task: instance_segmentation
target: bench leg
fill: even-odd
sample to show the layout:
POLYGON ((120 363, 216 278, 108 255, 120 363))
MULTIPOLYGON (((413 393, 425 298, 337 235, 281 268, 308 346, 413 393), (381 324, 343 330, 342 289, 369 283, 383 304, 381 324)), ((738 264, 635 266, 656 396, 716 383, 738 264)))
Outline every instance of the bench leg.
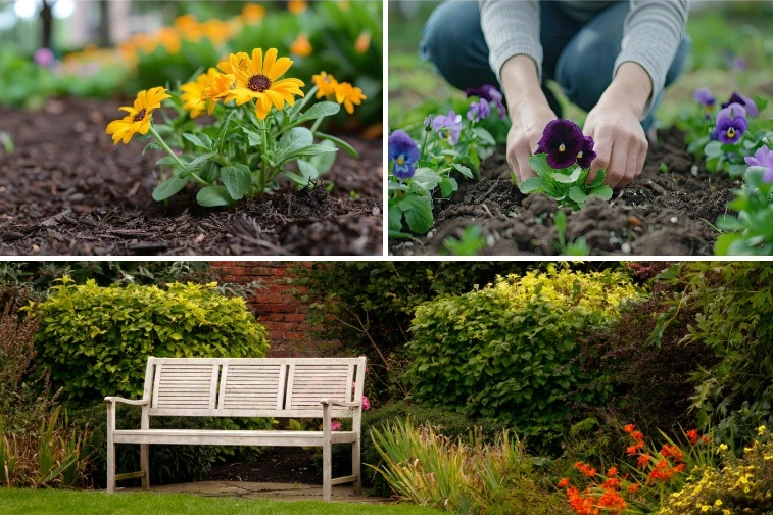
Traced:
POLYGON ((360 454, 360 443, 357 439, 352 445, 352 474, 356 476, 356 478, 353 483, 353 494, 357 496, 361 496, 361 477, 360 454))
POLYGON ((106 466, 107 470, 107 493, 114 493, 116 481, 115 480, 115 446, 112 440, 112 434, 108 433, 107 456, 106 458, 107 462, 106 466))
POLYGON ((145 490, 149 489, 150 485, 150 480, 149 476, 150 472, 149 461, 149 445, 143 443, 140 447, 140 459, 141 471, 144 472, 144 476, 142 478, 142 488, 145 490))
POLYGON ((331 501, 332 497, 332 446, 329 440, 323 443, 323 495, 324 501, 331 501))

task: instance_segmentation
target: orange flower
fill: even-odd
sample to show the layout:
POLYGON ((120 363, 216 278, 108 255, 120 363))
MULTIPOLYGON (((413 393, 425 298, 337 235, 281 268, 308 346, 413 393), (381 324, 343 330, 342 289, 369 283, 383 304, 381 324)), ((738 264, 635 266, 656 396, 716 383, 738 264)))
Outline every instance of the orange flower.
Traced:
POLYGON ((635 429, 635 425, 633 424, 629 424, 625 426, 624 427, 624 431, 627 433, 631 433, 635 429))
POLYGON ((628 455, 632 455, 637 453, 638 452, 638 448, 635 444, 634 446, 630 446, 627 448, 626 449, 625 453, 628 455))
POLYGON ((618 472, 618 471, 617 467, 613 466, 608 469, 607 476, 612 477, 616 476, 618 472))
POLYGON ((312 47, 307 36, 301 32, 290 47, 290 52, 301 57, 306 57, 312 53, 312 47))
POLYGON ((354 49, 356 53, 360 54, 364 54, 369 50, 371 42, 371 35, 369 31, 365 30, 359 34, 354 44, 354 49))
POLYGON ((265 8, 261 5, 252 3, 247 3, 249 4, 245 4, 242 13, 243 17, 248 24, 255 24, 260 22, 264 17, 266 12, 265 8))
POLYGON ((643 440, 643 434, 640 432, 642 431, 634 431, 631 433, 631 437, 636 441, 639 442, 643 440))
POLYGON ((698 434, 696 430, 695 429, 691 429, 686 432, 685 435, 688 439, 691 445, 696 445, 697 443, 698 438, 698 434))
POLYGON ((576 462, 574 466, 580 472, 587 477, 594 477, 596 474, 596 469, 587 464, 580 462, 576 462))
POLYGON ((568 477, 563 477, 558 483, 558 487, 561 488, 567 487, 570 483, 570 481, 568 477))
POLYGON ((661 450, 661 455, 665 458, 672 457, 676 462, 681 461, 683 457, 683 453, 678 447, 669 445, 670 444, 665 444, 661 450))
POLYGON ((643 469, 649 462, 651 458, 648 454, 642 454, 644 455, 640 455, 637 461, 637 467, 641 469, 643 469))
POLYGON ((608 489, 598 498, 598 505, 607 509, 607 511, 616 515, 620 514, 626 509, 627 505, 626 501, 613 489, 608 489))
POLYGON ((701 438, 705 444, 706 442, 707 444, 711 442, 711 438, 707 435, 703 435, 701 438))
POLYGON ((289 0, 287 7, 289 12, 295 15, 299 15, 304 13, 307 9, 307 2, 303 0, 289 0))
POLYGON ((620 482, 617 478, 609 478, 599 486, 602 488, 607 489, 615 489, 619 486, 620 482))
POLYGON ((354 113, 354 105, 359 106, 362 100, 367 98, 367 96, 363 94, 359 87, 353 87, 351 84, 344 82, 337 84, 335 91, 336 100, 339 104, 343 104, 347 113, 351 115, 354 113))
POLYGON ((633 495, 634 494, 640 489, 640 485, 636 483, 632 483, 628 488, 628 492, 633 495))

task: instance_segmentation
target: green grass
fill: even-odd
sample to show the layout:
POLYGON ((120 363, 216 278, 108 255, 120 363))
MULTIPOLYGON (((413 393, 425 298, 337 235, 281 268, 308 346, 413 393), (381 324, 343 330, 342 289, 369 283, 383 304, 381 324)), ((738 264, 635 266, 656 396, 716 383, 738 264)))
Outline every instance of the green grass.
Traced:
POLYGON ((307 513, 318 515, 378 515, 382 514, 413 515, 429 515, 441 513, 435 509, 410 505, 381 505, 330 503, 319 501, 286 502, 262 500, 258 501, 228 498, 207 498, 178 494, 126 493, 110 495, 101 492, 87 491, 82 492, 50 489, 30 489, 0 488, 0 512, 6 515, 188 515, 276 515, 307 513))

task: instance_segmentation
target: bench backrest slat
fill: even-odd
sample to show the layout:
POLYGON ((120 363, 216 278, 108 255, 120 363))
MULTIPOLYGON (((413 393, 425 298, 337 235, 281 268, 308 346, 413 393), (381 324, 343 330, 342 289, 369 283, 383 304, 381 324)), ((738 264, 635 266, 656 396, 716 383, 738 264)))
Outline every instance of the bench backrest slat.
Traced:
MULTIPOLYGON (((144 397, 150 400, 149 416, 276 417, 318 418, 322 416, 322 399, 350 402, 362 395, 364 385, 366 360, 362 358, 149 358, 144 397)), ((345 408, 331 408, 332 416, 336 418, 350 418, 354 416, 353 411, 345 408)))

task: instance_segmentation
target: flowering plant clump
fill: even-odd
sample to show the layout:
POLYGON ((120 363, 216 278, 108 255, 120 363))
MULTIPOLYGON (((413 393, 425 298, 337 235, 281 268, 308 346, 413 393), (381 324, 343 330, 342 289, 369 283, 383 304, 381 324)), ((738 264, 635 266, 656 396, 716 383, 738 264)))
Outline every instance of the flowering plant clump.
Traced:
POLYGON ((229 58, 170 93, 160 86, 139 92, 133 106, 119 108, 129 114, 122 119, 111 122, 106 130, 116 144, 120 141, 127 143, 137 134, 154 138, 144 149, 162 149, 169 154, 155 163, 164 170, 162 179, 153 191, 153 198, 160 202, 176 194, 192 182, 201 186, 196 198, 200 206, 210 207, 231 205, 246 196, 257 196, 278 186, 277 178, 282 174, 300 186, 310 185, 332 168, 339 146, 356 158, 357 152, 344 141, 319 130, 322 120, 340 112, 340 103, 350 115, 366 97, 359 88, 336 80, 323 72, 312 77, 313 86, 304 93, 305 84, 300 79, 285 77, 294 63, 288 58, 279 56, 275 47, 265 51, 257 47, 250 55, 244 52, 231 53, 229 58), (153 112, 161 109, 163 101, 177 116, 171 118, 161 111, 165 124, 153 122, 153 112), (211 123, 204 125, 193 121, 206 114, 211 117, 211 123))
POLYGON ((720 255, 757 255, 766 256, 773 255, 773 204, 771 200, 773 193, 773 150, 771 150, 771 140, 765 138, 765 144, 758 149, 752 157, 746 157, 745 162, 747 166, 744 184, 735 192, 736 196, 728 205, 730 210, 735 211, 737 215, 723 215, 716 224, 724 233, 720 235, 715 245, 715 254, 720 255))
POLYGON ((684 432, 685 444, 681 447, 665 435, 666 441, 660 448, 649 448, 642 433, 632 423, 623 427, 631 442, 625 452, 633 463, 610 467, 605 474, 582 462, 576 462, 577 477, 584 488, 574 485, 569 477, 563 478, 558 484, 559 488, 564 488, 569 503, 574 512, 581 515, 644 513, 655 511, 665 498, 683 487, 690 471, 713 466, 714 452, 709 435, 701 435, 694 429, 684 432))
POLYGON ((657 515, 686 515, 690 514, 731 515, 747 513, 773 513, 773 438, 765 425, 758 427, 758 437, 751 446, 743 449, 743 455, 740 459, 731 454, 726 445, 721 445, 716 449, 723 462, 721 468, 709 467, 695 470, 690 481, 685 484, 684 488, 671 494, 664 501, 657 515))
POLYGON ((457 177, 461 176, 467 179, 480 178, 479 167, 481 160, 489 156, 496 143, 491 133, 481 126, 481 122, 494 115, 500 116, 504 113, 501 94, 491 85, 467 92, 476 98, 472 99, 464 116, 451 110, 446 114, 428 117, 425 122, 420 144, 404 131, 396 130, 389 136, 389 237, 411 237, 410 233, 404 231, 403 223, 411 233, 426 234, 433 225, 432 197, 446 198, 458 189, 457 177))
POLYGON ((713 172, 725 171, 734 176, 741 176, 746 170, 745 159, 753 155, 762 145, 763 138, 773 136, 773 124, 759 114, 766 109, 769 102, 767 98, 760 96, 751 98, 734 91, 726 102, 717 105, 717 99, 708 88, 698 88, 693 93, 693 98, 697 104, 697 108, 693 113, 682 113, 676 123, 677 127, 685 132, 688 145, 688 151, 700 159, 705 158, 708 171, 713 172))
MULTIPOLYGON (((591 164, 596 155, 592 138, 584 135, 579 127, 569 120, 557 119, 547 124, 534 154, 529 160, 530 165, 537 175, 525 180, 520 186, 522 193, 544 192, 558 201, 559 206, 580 210, 591 195, 607 200, 612 197, 612 189, 607 185, 602 185, 607 171, 600 171, 592 182, 587 183, 591 164)), ((515 183, 514 173, 511 177, 515 183)))

